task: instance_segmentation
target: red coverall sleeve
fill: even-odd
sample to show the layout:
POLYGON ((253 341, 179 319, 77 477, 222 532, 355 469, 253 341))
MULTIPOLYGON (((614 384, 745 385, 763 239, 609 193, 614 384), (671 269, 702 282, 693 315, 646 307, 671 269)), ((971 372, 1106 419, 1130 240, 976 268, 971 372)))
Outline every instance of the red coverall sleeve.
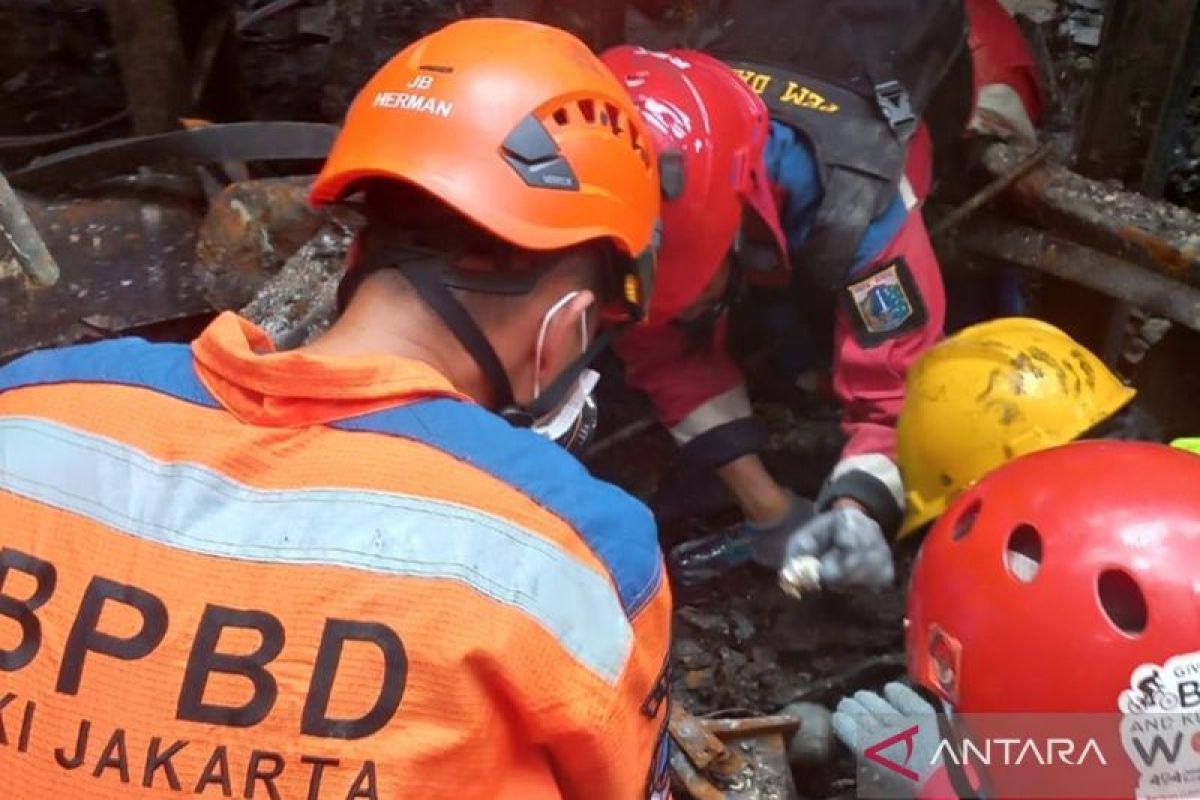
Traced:
POLYGON ((883 264, 902 256, 908 265, 925 305, 927 318, 923 326, 866 349, 856 340, 847 308, 840 303, 835 317, 834 390, 844 409, 843 429, 847 437, 842 459, 863 454, 880 453, 894 459, 895 443, 895 424, 904 399, 906 370, 918 357, 941 338, 945 317, 945 296, 940 271, 919 208, 914 208, 895 238, 875 260, 872 266, 883 264))
POLYGON ((765 438, 765 430, 761 422, 754 418, 741 370, 725 350, 726 321, 722 321, 710 342, 696 343, 683 331, 671 325, 631 329, 616 342, 615 348, 626 367, 626 383, 648 395, 661 422, 669 429, 685 456, 704 466, 717 468, 741 456, 758 451, 765 438))
POLYGON ((967 0, 966 8, 970 24, 969 44, 974 74, 975 109, 968 127, 976 133, 994 135, 1006 140, 1022 140, 1031 144, 1037 142, 1034 124, 1040 118, 1044 104, 1034 60, 1024 36, 1009 12, 996 0, 967 0))

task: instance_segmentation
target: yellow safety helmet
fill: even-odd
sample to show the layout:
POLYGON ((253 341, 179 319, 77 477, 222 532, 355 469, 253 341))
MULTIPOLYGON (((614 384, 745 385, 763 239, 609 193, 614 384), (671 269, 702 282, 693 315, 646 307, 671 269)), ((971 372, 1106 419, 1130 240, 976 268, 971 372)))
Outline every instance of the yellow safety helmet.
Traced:
POLYGON ((1030 318, 1003 318, 969 327, 932 348, 910 367, 907 378, 906 399, 897 424, 897 456, 906 492, 907 511, 899 536, 905 538, 939 516, 956 496, 1001 464, 1022 455, 1069 442, 1115 414, 1135 396, 1135 390, 1124 385, 1093 353, 1050 324, 1030 318))

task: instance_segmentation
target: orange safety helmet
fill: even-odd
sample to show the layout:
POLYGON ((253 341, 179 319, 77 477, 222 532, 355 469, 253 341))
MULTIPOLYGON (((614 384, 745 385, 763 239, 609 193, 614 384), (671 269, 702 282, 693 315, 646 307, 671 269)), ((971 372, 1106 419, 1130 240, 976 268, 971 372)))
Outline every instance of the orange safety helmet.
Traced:
POLYGON ((501 239, 526 250, 553 250, 599 239, 610 239, 630 260, 622 285, 630 317, 644 316, 652 285, 659 207, 659 176, 640 117, 622 88, 583 43, 564 31, 528 21, 501 19, 469 19, 453 23, 413 43, 382 67, 358 94, 323 169, 312 187, 311 201, 318 205, 340 201, 366 178, 394 179, 419 187, 501 239))
MULTIPOLYGON (((1129 442, 1089 441, 1069 444, 1021 457, 1000 467, 959 497, 934 525, 918 557, 911 580, 906 634, 910 677, 967 717, 966 725, 986 727, 996 714, 1128 714, 1156 710, 1176 711, 1200 708, 1200 690, 1183 697, 1168 662, 1190 662, 1200 672, 1200 600, 1196 581, 1200 565, 1200 458, 1163 445, 1129 442), (1146 690, 1156 669, 1166 676, 1155 691, 1146 690)), ((1022 768, 990 766, 995 797, 1034 796, 1011 793, 1022 768)))
POLYGON ((783 270, 788 264, 787 247, 763 160, 770 129, 769 113, 762 99, 724 63, 701 52, 689 50, 656 52, 633 46, 620 46, 607 51, 600 57, 627 88, 643 116, 659 159, 665 197, 662 212, 664 228, 650 318, 654 325, 669 322, 689 307, 712 281, 736 243, 747 211, 751 212, 769 240, 772 259, 783 270))

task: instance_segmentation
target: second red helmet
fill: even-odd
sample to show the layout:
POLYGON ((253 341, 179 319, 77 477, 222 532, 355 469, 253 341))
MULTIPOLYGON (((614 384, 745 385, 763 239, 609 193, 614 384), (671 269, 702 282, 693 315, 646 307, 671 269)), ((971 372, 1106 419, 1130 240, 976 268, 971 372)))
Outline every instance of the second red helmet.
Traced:
POLYGON ((712 281, 736 242, 746 211, 758 219, 760 230, 766 231, 781 266, 787 265, 787 247, 763 159, 771 123, 765 103, 726 65, 702 52, 687 50, 658 52, 632 46, 620 46, 604 53, 601 58, 625 86, 642 115, 662 172, 663 197, 663 232, 649 323, 665 324, 689 307, 712 281))

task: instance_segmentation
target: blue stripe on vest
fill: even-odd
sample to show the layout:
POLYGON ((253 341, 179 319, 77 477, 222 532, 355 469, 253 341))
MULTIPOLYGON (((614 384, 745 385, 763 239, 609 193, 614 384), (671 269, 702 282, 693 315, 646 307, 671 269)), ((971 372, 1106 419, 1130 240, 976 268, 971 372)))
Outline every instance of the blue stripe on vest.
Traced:
POLYGON ((663 579, 656 525, 647 508, 620 489, 591 477, 582 464, 557 445, 528 430, 517 429, 480 407, 449 399, 434 399, 334 424, 339 428, 392 434, 419 441, 447 453, 515 487, 571 524, 609 571, 627 613, 633 617, 654 595, 663 579))
POLYGON ((194 370, 190 346, 183 344, 154 344, 141 339, 130 337, 31 353, 0 368, 0 392, 21 387, 67 383, 109 383, 142 387, 195 404, 213 408, 221 407, 200 382, 194 370))
MULTIPOLYGON (((334 423, 339 429, 399 436, 431 446, 500 479, 555 513, 573 527, 608 570, 627 614, 633 616, 652 598, 664 579, 655 524, 647 508, 616 487, 592 478, 578 461, 554 444, 529 431, 517 429, 479 407, 451 399, 433 399, 334 423)), ((109 383, 141 387, 209 408, 220 408, 196 376, 189 346, 180 344, 152 344, 140 339, 126 338, 33 353, 0 368, 0 391, 26 386, 65 383, 109 383)))

